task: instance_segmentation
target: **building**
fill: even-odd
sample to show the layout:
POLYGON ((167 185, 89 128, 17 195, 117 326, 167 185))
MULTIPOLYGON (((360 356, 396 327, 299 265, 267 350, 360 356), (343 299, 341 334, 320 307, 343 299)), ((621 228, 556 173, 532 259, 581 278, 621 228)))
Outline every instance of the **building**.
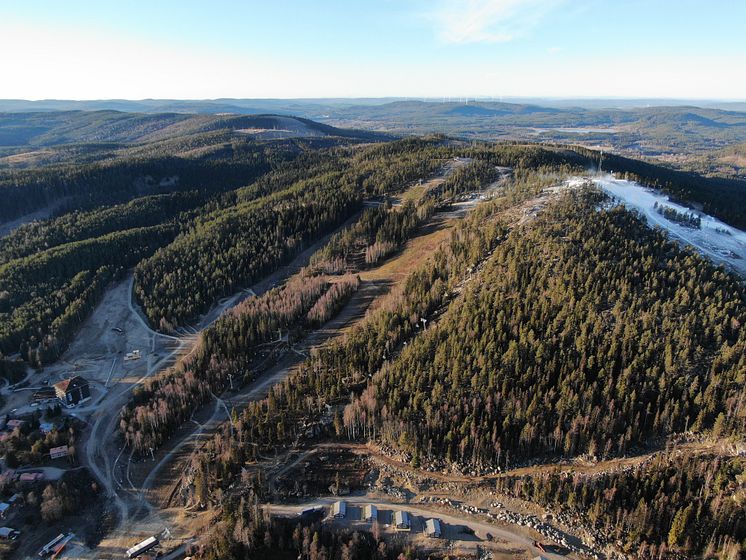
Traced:
POLYGON ((19 536, 20 532, 10 527, 0 527, 0 539, 9 540, 14 540, 19 536))
POLYGON ((42 403, 56 398, 56 390, 52 387, 42 387, 34 392, 32 395, 32 401, 42 403))
POLYGON ((1 502, 3 503, 0 503, 0 517, 4 518, 6 515, 11 506, 11 505, 5 502, 1 502))
POLYGON ((9 431, 13 430, 17 427, 23 426, 25 424, 25 420, 19 419, 11 419, 7 421, 7 425, 6 426, 9 431))
POLYGON ((378 517, 378 511, 376 505, 369 504, 364 507, 364 518, 366 521, 373 522, 377 521, 378 517))
POLYGON ((141 358, 140 350, 134 350, 131 352, 129 352, 125 354, 125 356, 124 361, 128 361, 137 360, 141 358))
POLYGON ((65 538, 65 533, 60 533, 60 534, 43 546, 39 552, 39 557, 44 557, 51 554, 56 547, 60 545, 65 538))
POLYGON ((64 445, 50 449, 50 459, 56 459, 68 456, 69 450, 68 446, 64 445))
POLYGON ((39 427, 40 431, 44 434, 48 434, 52 432, 55 428, 55 424, 50 422, 41 422, 39 427))
POLYGON ((411 531, 411 522, 410 517, 408 512, 399 510, 395 512, 395 527, 397 531, 411 531))
POLYGON ((129 548, 126 552, 128 558, 134 558, 144 553, 153 548, 159 544, 159 540, 156 536, 152 536, 129 548))
POLYGON ((59 382, 54 385, 56 395, 65 406, 72 407, 90 398, 91 395, 88 381, 79 376, 75 376, 59 382))
POLYGON ((437 519, 428 519, 426 522, 425 532, 428 537, 435 538, 441 538, 441 522, 437 519))
POLYGON ((338 501, 333 504, 332 513, 333 517, 338 518, 345 518, 347 509, 346 502, 342 501, 338 501))

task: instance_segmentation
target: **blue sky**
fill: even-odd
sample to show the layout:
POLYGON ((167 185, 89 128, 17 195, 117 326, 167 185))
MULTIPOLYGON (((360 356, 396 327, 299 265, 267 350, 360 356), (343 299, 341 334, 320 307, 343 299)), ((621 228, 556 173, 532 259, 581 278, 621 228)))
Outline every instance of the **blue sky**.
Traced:
POLYGON ((130 0, 123 2, 5 0, 0 4, 1 98, 104 98, 333 97, 430 96, 643 97, 746 99, 746 2, 735 0, 417 0, 207 1, 130 0))

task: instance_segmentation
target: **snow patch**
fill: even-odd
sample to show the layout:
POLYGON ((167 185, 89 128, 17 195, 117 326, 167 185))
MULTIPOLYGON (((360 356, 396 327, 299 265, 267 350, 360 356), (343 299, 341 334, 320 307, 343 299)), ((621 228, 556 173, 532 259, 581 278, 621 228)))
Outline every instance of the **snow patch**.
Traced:
POLYGON ((667 231, 669 236, 694 248, 717 264, 723 264, 734 270, 742 276, 746 276, 746 232, 728 225, 714 217, 691 209, 671 201, 669 197, 659 191, 645 187, 636 182, 614 178, 613 174, 597 177, 571 177, 566 184, 570 187, 578 187, 591 181, 626 207, 636 210, 645 217, 650 225, 659 227, 667 231), (697 229, 685 226, 667 219, 660 214, 657 209, 661 204, 685 214, 696 213, 701 219, 701 227, 697 229))

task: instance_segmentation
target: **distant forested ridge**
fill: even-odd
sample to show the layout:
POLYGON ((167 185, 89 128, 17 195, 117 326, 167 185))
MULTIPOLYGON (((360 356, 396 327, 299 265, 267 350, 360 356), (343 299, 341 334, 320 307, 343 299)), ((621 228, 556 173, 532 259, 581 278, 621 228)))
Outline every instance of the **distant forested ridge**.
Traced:
POLYGON ((140 197, 126 203, 103 208, 95 211, 75 211, 50 220, 32 222, 20 227, 7 236, 0 238, 0 263, 27 256, 64 244, 97 237, 110 233, 134 228, 154 226, 175 218, 182 212, 193 209, 207 202, 208 197, 196 191, 190 191, 140 197))
POLYGON ((220 191, 245 185, 270 168, 259 150, 238 161, 191 160, 171 157, 152 158, 145 160, 130 160, 85 164, 66 164, 49 168, 0 172, 0 196, 4 201, 0 214, 0 221, 9 220, 51 205, 58 215, 68 210, 89 209, 97 206, 124 203, 137 196, 184 190, 202 189, 220 191))
POLYGON ((137 196, 185 190, 220 192, 246 185, 281 162, 291 159, 300 152, 365 141, 381 141, 390 137, 370 132, 345 130, 305 119, 272 115, 195 115, 170 113, 146 115, 110 111, 64 112, 0 114, 0 196, 4 202, 0 210, 0 223, 49 207, 58 213, 126 202, 137 196), (268 140, 242 133, 243 130, 281 129, 290 127, 291 137, 268 140))

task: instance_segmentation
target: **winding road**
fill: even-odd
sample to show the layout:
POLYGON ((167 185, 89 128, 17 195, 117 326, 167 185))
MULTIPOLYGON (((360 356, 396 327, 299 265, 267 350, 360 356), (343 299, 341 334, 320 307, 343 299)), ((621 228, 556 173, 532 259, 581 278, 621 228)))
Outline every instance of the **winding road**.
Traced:
MULTIPOLYGON (((220 398, 216 397, 214 411, 210 418, 179 442, 155 464, 139 489, 130 479, 131 452, 128 456, 125 448, 118 447, 120 440, 117 431, 120 410, 126 405, 133 390, 154 375, 175 363, 178 355, 191 346, 188 356, 196 347, 200 332, 211 325, 228 309, 249 297, 264 293, 279 284, 306 265, 314 252, 329 241, 331 235, 352 223, 359 217, 357 213, 333 231, 313 243, 289 262, 250 288, 242 289, 232 296, 223 299, 199 320, 193 329, 178 336, 161 333, 152 329, 134 301, 134 277, 130 277, 127 306, 130 313, 142 326, 150 338, 149 346, 154 347, 158 337, 176 344, 171 351, 156 360, 148 354, 145 373, 130 380, 120 379, 112 383, 111 388, 98 402, 95 410, 88 419, 90 428, 83 433, 81 461, 101 484, 118 512, 118 524, 114 534, 121 534, 128 529, 133 515, 143 507, 150 511, 154 509, 145 497, 164 468, 181 449, 198 441, 203 433, 215 431, 229 416, 228 408, 220 398), (125 487, 120 480, 128 480, 129 488, 125 487)), ((265 396, 272 386, 283 379, 300 357, 288 352, 266 374, 232 397, 242 404, 265 396)))

